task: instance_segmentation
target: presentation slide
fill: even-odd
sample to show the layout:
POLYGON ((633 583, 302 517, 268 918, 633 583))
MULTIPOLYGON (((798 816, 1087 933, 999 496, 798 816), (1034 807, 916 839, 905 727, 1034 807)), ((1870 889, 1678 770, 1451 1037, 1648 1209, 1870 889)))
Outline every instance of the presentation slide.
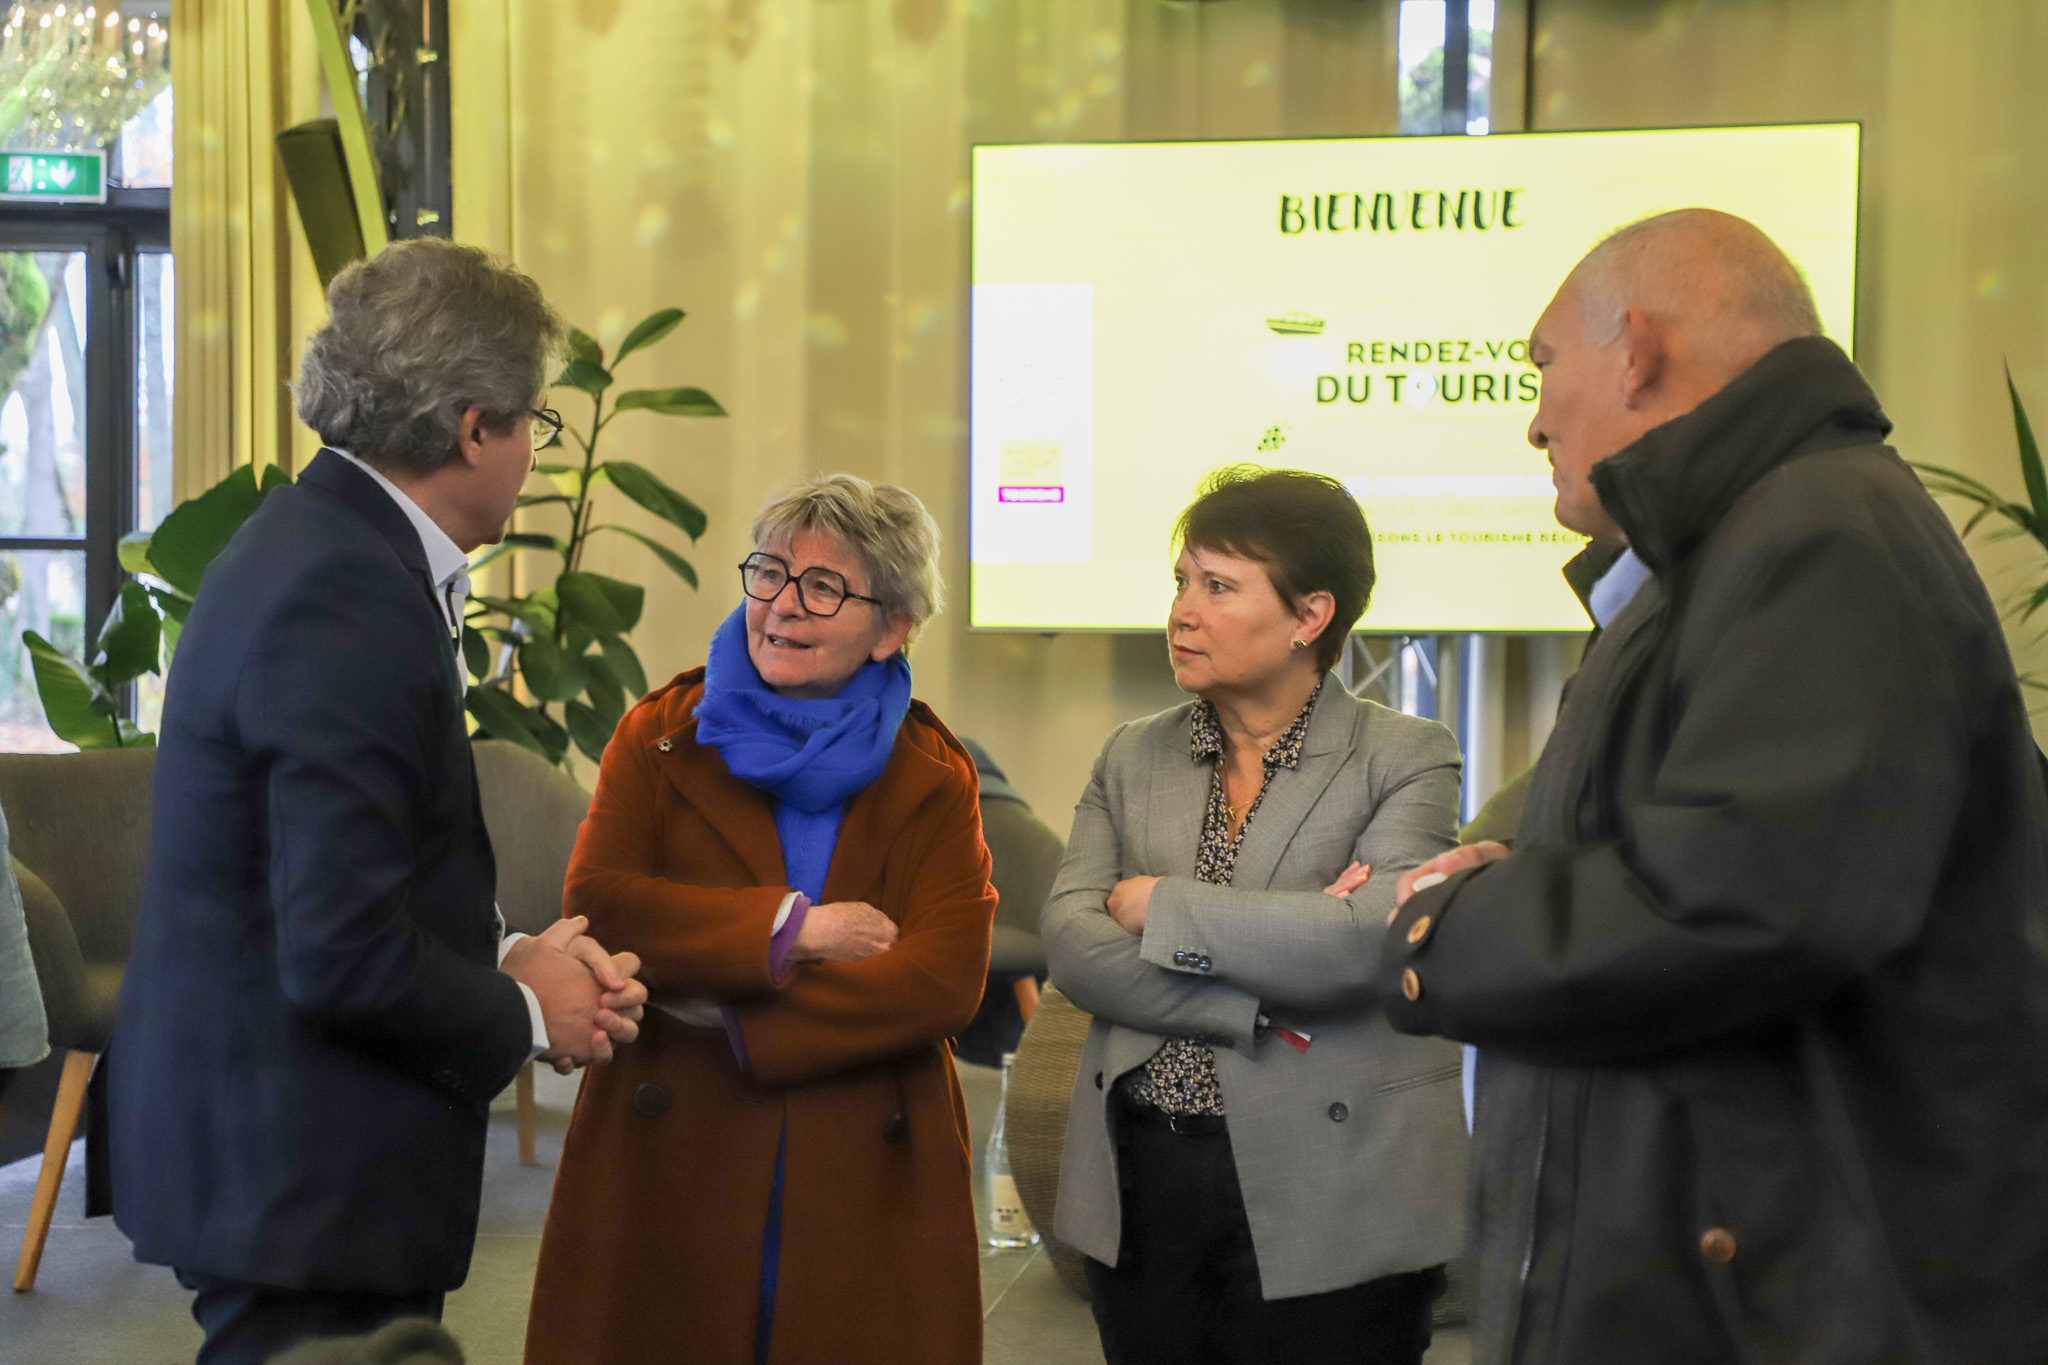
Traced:
POLYGON ((1759 223, 1807 273, 1829 336, 1853 351, 1860 127, 1826 126, 1214 143, 988 146, 974 149, 971 398, 971 616, 974 627, 1046 630, 1162 630, 1171 600, 1171 525, 1208 471, 1241 461, 1337 476, 1359 499, 1374 534, 1378 584, 1360 629, 1384 633, 1583 631, 1588 622, 1558 570, 1585 542, 1555 524, 1549 463, 1526 439, 1540 390, 1525 344, 1530 328, 1572 265, 1606 233, 1649 214, 1690 205, 1719 208, 1759 223))

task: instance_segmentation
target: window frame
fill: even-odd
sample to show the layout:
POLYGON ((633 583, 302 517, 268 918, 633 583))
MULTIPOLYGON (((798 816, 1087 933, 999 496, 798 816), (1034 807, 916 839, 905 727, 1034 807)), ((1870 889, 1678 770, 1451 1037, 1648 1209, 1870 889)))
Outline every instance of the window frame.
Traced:
POLYGON ((142 253, 170 251, 170 189, 110 186, 105 204, 0 203, 0 252, 82 252, 86 257, 85 390, 88 396, 85 426, 85 529, 80 537, 0 536, 0 551, 83 551, 86 558, 85 639, 88 656, 127 576, 119 558, 120 539, 135 528, 137 513, 138 432, 136 378, 138 371, 137 262, 142 253))

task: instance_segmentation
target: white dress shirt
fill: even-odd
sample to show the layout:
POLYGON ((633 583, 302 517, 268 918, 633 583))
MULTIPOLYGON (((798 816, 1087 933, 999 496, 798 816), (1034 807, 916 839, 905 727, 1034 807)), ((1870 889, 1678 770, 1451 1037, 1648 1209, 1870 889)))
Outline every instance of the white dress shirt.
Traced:
MULTIPOLYGON (((429 575, 456 653, 458 680, 461 676, 460 632, 470 585, 467 555, 423 509, 382 473, 345 450, 327 446, 373 479, 393 500, 418 534, 427 560, 429 575)), ((533 1045, 529 1060, 536 1058, 550 1046, 544 1016, 535 991, 523 983, 516 983, 526 1000, 532 1031, 533 1045)), ((509 949, 526 934, 507 932, 502 913, 494 904, 498 934, 497 957, 501 965, 509 949)))

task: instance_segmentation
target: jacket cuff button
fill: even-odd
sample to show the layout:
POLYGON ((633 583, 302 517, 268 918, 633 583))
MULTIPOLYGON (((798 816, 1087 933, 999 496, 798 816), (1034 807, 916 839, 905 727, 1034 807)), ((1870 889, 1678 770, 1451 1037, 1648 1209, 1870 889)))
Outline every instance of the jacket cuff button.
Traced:
POLYGON ((1422 993, 1422 986, 1419 976, 1412 967, 1403 970, 1401 980, 1402 992, 1405 998, 1411 1002, 1417 1001, 1422 993))
POLYGON ((1737 1243, 1734 1235, 1725 1228, 1715 1227, 1707 1230, 1700 1239, 1700 1252, 1705 1259, 1717 1265, 1729 1265, 1737 1254, 1737 1243))
POLYGON ((1189 959, 1189 954, 1184 950, 1176 950, 1173 955, 1173 960, 1176 965, 1186 965, 1189 959))

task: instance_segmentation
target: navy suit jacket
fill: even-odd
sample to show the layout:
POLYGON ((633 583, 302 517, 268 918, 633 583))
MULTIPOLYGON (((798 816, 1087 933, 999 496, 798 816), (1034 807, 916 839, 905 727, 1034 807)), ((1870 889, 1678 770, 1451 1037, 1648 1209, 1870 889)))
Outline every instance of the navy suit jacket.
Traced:
POLYGON ((161 728, 149 869, 108 1067, 115 1218, 144 1262, 287 1288, 404 1294, 452 1289, 465 1279, 476 1230, 488 1105, 527 1060, 533 1040, 525 996, 496 967, 495 867, 478 800, 455 657, 416 532, 386 491, 340 456, 322 451, 295 483, 272 494, 210 568, 176 650, 161 728))

